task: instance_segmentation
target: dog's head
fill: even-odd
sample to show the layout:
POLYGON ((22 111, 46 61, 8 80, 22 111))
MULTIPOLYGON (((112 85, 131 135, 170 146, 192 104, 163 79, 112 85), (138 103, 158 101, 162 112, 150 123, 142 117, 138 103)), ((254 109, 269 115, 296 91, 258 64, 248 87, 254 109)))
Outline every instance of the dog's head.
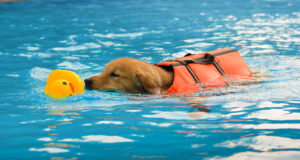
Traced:
POLYGON ((162 92, 161 85, 161 79, 156 69, 153 68, 157 66, 151 64, 134 59, 128 58, 120 58, 115 60, 114 60, 107 64, 103 73, 85 79, 85 83, 86 89, 91 90, 117 91, 123 92, 144 93, 146 92, 151 93, 158 94, 162 92))

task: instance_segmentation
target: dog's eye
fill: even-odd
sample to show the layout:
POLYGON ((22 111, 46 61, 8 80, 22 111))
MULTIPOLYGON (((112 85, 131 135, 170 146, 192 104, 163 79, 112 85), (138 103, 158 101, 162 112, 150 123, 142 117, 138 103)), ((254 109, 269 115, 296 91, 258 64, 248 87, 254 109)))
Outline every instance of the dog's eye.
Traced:
POLYGON ((121 76, 115 73, 115 72, 111 72, 110 75, 112 77, 118 77, 121 76))

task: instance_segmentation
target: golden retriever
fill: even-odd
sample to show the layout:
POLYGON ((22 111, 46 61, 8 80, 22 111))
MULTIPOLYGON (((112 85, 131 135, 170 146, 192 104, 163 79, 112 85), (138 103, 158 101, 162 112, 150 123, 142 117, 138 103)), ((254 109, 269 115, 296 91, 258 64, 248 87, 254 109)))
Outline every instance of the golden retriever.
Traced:
MULTIPOLYGON (((158 66, 145 62, 130 58, 121 58, 114 60, 107 64, 105 69, 103 73, 90 77, 84 80, 86 89, 91 90, 116 91, 122 92, 141 93, 162 94, 172 85, 173 81, 173 71, 164 69, 158 66)), ((260 72, 253 72, 253 80, 249 81, 241 82, 237 82, 237 84, 244 84, 257 83, 261 82, 265 80, 260 72)))
POLYGON ((130 58, 121 58, 114 60, 107 64, 105 69, 103 73, 93 76, 84 80, 85 82, 86 89, 91 90, 117 91, 124 92, 140 93, 144 93, 161 94, 171 86, 173 81, 173 72, 165 70, 155 65, 145 62, 130 58))

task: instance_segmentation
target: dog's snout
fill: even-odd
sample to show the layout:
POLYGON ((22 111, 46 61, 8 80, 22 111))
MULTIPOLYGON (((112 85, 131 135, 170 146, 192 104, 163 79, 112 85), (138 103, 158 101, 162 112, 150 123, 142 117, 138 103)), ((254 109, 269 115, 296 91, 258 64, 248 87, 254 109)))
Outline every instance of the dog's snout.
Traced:
POLYGON ((85 79, 84 81, 86 85, 89 85, 93 83, 94 82, 90 79, 85 79))
POLYGON ((92 80, 88 78, 89 79, 86 79, 84 80, 86 89, 91 90, 93 82, 92 80))

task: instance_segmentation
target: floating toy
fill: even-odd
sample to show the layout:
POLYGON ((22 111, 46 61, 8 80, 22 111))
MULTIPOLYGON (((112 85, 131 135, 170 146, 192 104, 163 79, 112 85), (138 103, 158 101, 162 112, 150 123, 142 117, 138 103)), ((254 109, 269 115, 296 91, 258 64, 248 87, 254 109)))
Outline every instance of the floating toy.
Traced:
POLYGON ((46 87, 45 85, 44 93, 48 95, 52 98, 59 99, 63 99, 67 97, 68 96, 77 95, 75 94, 80 94, 84 93, 84 84, 82 79, 75 73, 71 71, 65 70, 55 69, 57 70, 52 71, 48 77, 46 87))

